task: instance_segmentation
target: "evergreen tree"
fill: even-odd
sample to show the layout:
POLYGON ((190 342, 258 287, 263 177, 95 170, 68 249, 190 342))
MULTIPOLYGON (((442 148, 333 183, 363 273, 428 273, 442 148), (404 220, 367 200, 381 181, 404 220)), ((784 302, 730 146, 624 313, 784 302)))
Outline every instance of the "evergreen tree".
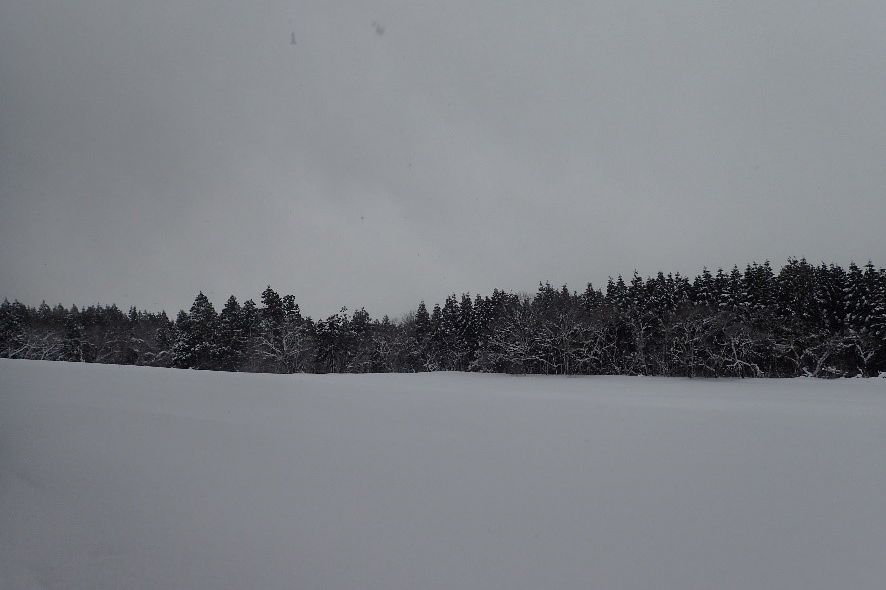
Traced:
POLYGON ((264 370, 272 372, 280 372, 283 361, 283 327, 286 314, 282 298, 268 285, 261 295, 262 307, 260 311, 260 320, 257 347, 257 351, 260 358, 261 366, 264 370))
POLYGON ((175 326, 168 318, 165 311, 161 311, 157 319, 158 326, 155 330, 155 353, 152 359, 152 365, 167 367, 172 366, 172 351, 175 341, 175 326))
POLYGON ((618 275, 617 280, 614 282, 610 276, 608 280, 606 294, 606 301, 610 304, 621 308, 625 306, 627 302, 627 288, 624 282, 622 275, 618 275))
POLYGON ((256 371, 260 369, 260 364, 257 351, 260 332, 260 313, 256 304, 252 299, 248 299, 241 305, 240 322, 240 331, 244 339, 244 357, 243 362, 244 370, 252 371, 256 371))
POLYGON ((429 370, 436 370, 444 368, 443 352, 444 344, 444 337, 442 328, 443 320, 442 310, 439 304, 435 303, 431 314, 430 323, 431 331, 430 329, 428 364, 429 370))
POLYGON ((269 284, 261 295, 262 304, 263 306, 261 310, 262 321, 267 325, 274 327, 278 327, 282 324, 285 317, 285 311, 283 301, 277 292, 275 292, 269 284))
POLYGON ((605 300, 605 299, 602 293, 594 288, 590 281, 587 285, 582 297, 582 303, 586 314, 591 314, 598 310, 605 300))
POLYGON ((414 336, 419 343, 424 343, 429 334, 431 329, 431 320, 424 301, 422 300, 419 304, 415 314, 414 327, 414 336))
POLYGON ((231 294, 219 315, 216 347, 215 352, 215 365, 218 370, 229 371, 240 371, 245 351, 246 341, 241 313, 241 307, 235 296, 231 294))
POLYGON ((23 311, 24 306, 17 301, 13 304, 4 298, 3 302, 0 306, 0 343, 2 343, 2 350, 0 350, 0 356, 8 358, 18 358, 23 349, 26 339, 26 334, 25 315, 23 311))
POLYGON ((458 312, 457 325, 457 356, 456 365, 459 370, 467 370, 473 361, 477 346, 477 337, 474 313, 474 308, 472 300, 469 294, 466 293, 461 296, 458 312))
POLYGON ((718 309, 723 309, 729 306, 730 293, 729 292, 729 279, 722 268, 718 268, 713 280, 713 290, 711 303, 718 309))
POLYGON ((697 276, 694 281, 692 287, 692 299, 693 303, 705 305, 713 305, 717 300, 714 279, 707 267, 703 267, 701 275, 697 276))
POLYGON ((300 319, 300 310, 298 304, 296 303, 293 295, 290 294, 283 297, 282 300, 283 317, 285 321, 300 319))
POLYGON ((48 304, 43 300, 38 308, 37 312, 37 316, 38 320, 42 323, 47 324, 51 323, 52 317, 52 312, 48 304))
POLYGON ((214 368, 214 361, 217 356, 215 345, 217 314, 212 304, 201 291, 196 297, 188 315, 184 319, 180 313, 178 325, 178 339, 173 349, 173 354, 175 365, 180 368, 188 368, 205 370, 214 368))
POLYGON ((820 311, 823 324, 822 328, 832 334, 837 334, 842 332, 845 326, 846 310, 844 294, 847 278, 845 271, 841 267, 833 265, 828 266, 823 263, 815 270, 815 298, 817 307, 820 311))
POLYGON ((73 305, 65 321, 65 330, 63 360, 75 362, 79 362, 83 361, 83 328, 76 305, 73 305))
POLYGON ((774 276, 768 261, 765 261, 763 265, 759 265, 755 262, 746 268, 744 279, 745 287, 745 307, 753 317, 760 317, 771 308, 774 298, 774 276))
POLYGON ((745 284, 741 273, 736 264, 731 271, 729 276, 728 283, 727 297, 725 303, 727 308, 734 311, 745 307, 748 299, 745 289, 745 284))
POLYGON ((863 331, 865 322, 868 312, 864 276, 862 272, 854 262, 850 262, 844 290, 844 297, 846 313, 846 322, 849 327, 858 331, 863 331))

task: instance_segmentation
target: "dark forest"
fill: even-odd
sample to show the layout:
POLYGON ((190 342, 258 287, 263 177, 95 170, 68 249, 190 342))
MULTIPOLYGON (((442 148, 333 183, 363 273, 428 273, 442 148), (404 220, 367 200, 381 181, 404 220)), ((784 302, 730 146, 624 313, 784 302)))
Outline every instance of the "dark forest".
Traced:
POLYGON ((219 313, 203 292, 197 295, 189 311, 180 311, 173 321, 165 312, 151 313, 132 308, 126 313, 114 305, 35 307, 5 300, 0 308, 0 357, 268 373, 413 372, 446 370, 532 374, 604 374, 706 377, 834 377, 875 376, 886 370, 886 271, 869 263, 864 266, 813 265, 802 259, 791 259, 776 273, 768 262, 712 272, 706 270, 692 279, 677 274, 610 279, 603 290, 589 284, 580 292, 543 283, 533 295, 495 290, 488 296, 452 295, 429 309, 424 302, 401 319, 373 318, 363 309, 339 312, 321 320, 303 316, 294 295, 280 295, 268 285, 257 302, 230 297, 219 313))

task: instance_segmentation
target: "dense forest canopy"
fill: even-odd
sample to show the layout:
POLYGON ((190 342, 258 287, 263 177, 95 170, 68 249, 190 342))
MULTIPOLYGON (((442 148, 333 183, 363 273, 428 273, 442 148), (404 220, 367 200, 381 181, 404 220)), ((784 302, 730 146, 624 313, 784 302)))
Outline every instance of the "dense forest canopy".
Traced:
POLYGON ((285 373, 402 372, 449 370, 514 373, 774 377, 803 376, 833 377, 873 376, 886 371, 886 270, 873 266, 810 265, 805 259, 791 259, 776 273, 768 262, 712 273, 706 269, 691 280, 676 273, 642 279, 636 272, 627 282, 619 275, 600 290, 589 284, 581 293, 540 283, 534 296, 495 290, 488 296, 453 295, 430 309, 423 303, 401 320, 373 319, 363 308, 350 313, 345 309, 322 320, 302 315, 293 295, 281 296, 268 285, 258 303, 229 298, 219 313, 203 293, 199 293, 188 311, 180 311, 173 322, 164 312, 123 311, 114 305, 32 307, 5 299, 0 308, 0 357, 143 365, 213 370, 285 373))

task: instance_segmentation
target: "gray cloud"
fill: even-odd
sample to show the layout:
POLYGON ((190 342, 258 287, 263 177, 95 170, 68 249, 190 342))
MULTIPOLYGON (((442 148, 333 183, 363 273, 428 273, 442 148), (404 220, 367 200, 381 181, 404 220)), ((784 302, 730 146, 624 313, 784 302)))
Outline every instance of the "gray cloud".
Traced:
POLYGON ((325 316, 343 304, 398 316, 420 300, 439 301, 450 291, 532 290, 539 279, 581 287, 619 272, 679 270, 804 255, 813 260, 886 260, 883 221, 886 217, 886 43, 882 35, 886 6, 878 2, 672 2, 659 6, 631 1, 527 3, 503 2, 173 2, 135 3, 85 0, 4 3, 0 15, 0 297, 85 303, 96 301, 169 309, 187 306, 200 288, 219 302, 230 293, 255 298, 266 283, 295 294, 308 313, 325 316))

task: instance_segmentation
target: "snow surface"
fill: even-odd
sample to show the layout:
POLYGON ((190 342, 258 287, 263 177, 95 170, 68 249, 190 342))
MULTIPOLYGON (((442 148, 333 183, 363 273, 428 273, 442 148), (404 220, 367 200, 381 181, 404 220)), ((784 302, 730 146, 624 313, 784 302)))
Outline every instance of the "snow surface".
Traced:
POLYGON ((232 374, 0 359, 0 588, 133 589, 565 589, 882 589, 886 575, 886 380, 695 380, 615 377, 563 378, 460 374, 293 376, 232 374))

